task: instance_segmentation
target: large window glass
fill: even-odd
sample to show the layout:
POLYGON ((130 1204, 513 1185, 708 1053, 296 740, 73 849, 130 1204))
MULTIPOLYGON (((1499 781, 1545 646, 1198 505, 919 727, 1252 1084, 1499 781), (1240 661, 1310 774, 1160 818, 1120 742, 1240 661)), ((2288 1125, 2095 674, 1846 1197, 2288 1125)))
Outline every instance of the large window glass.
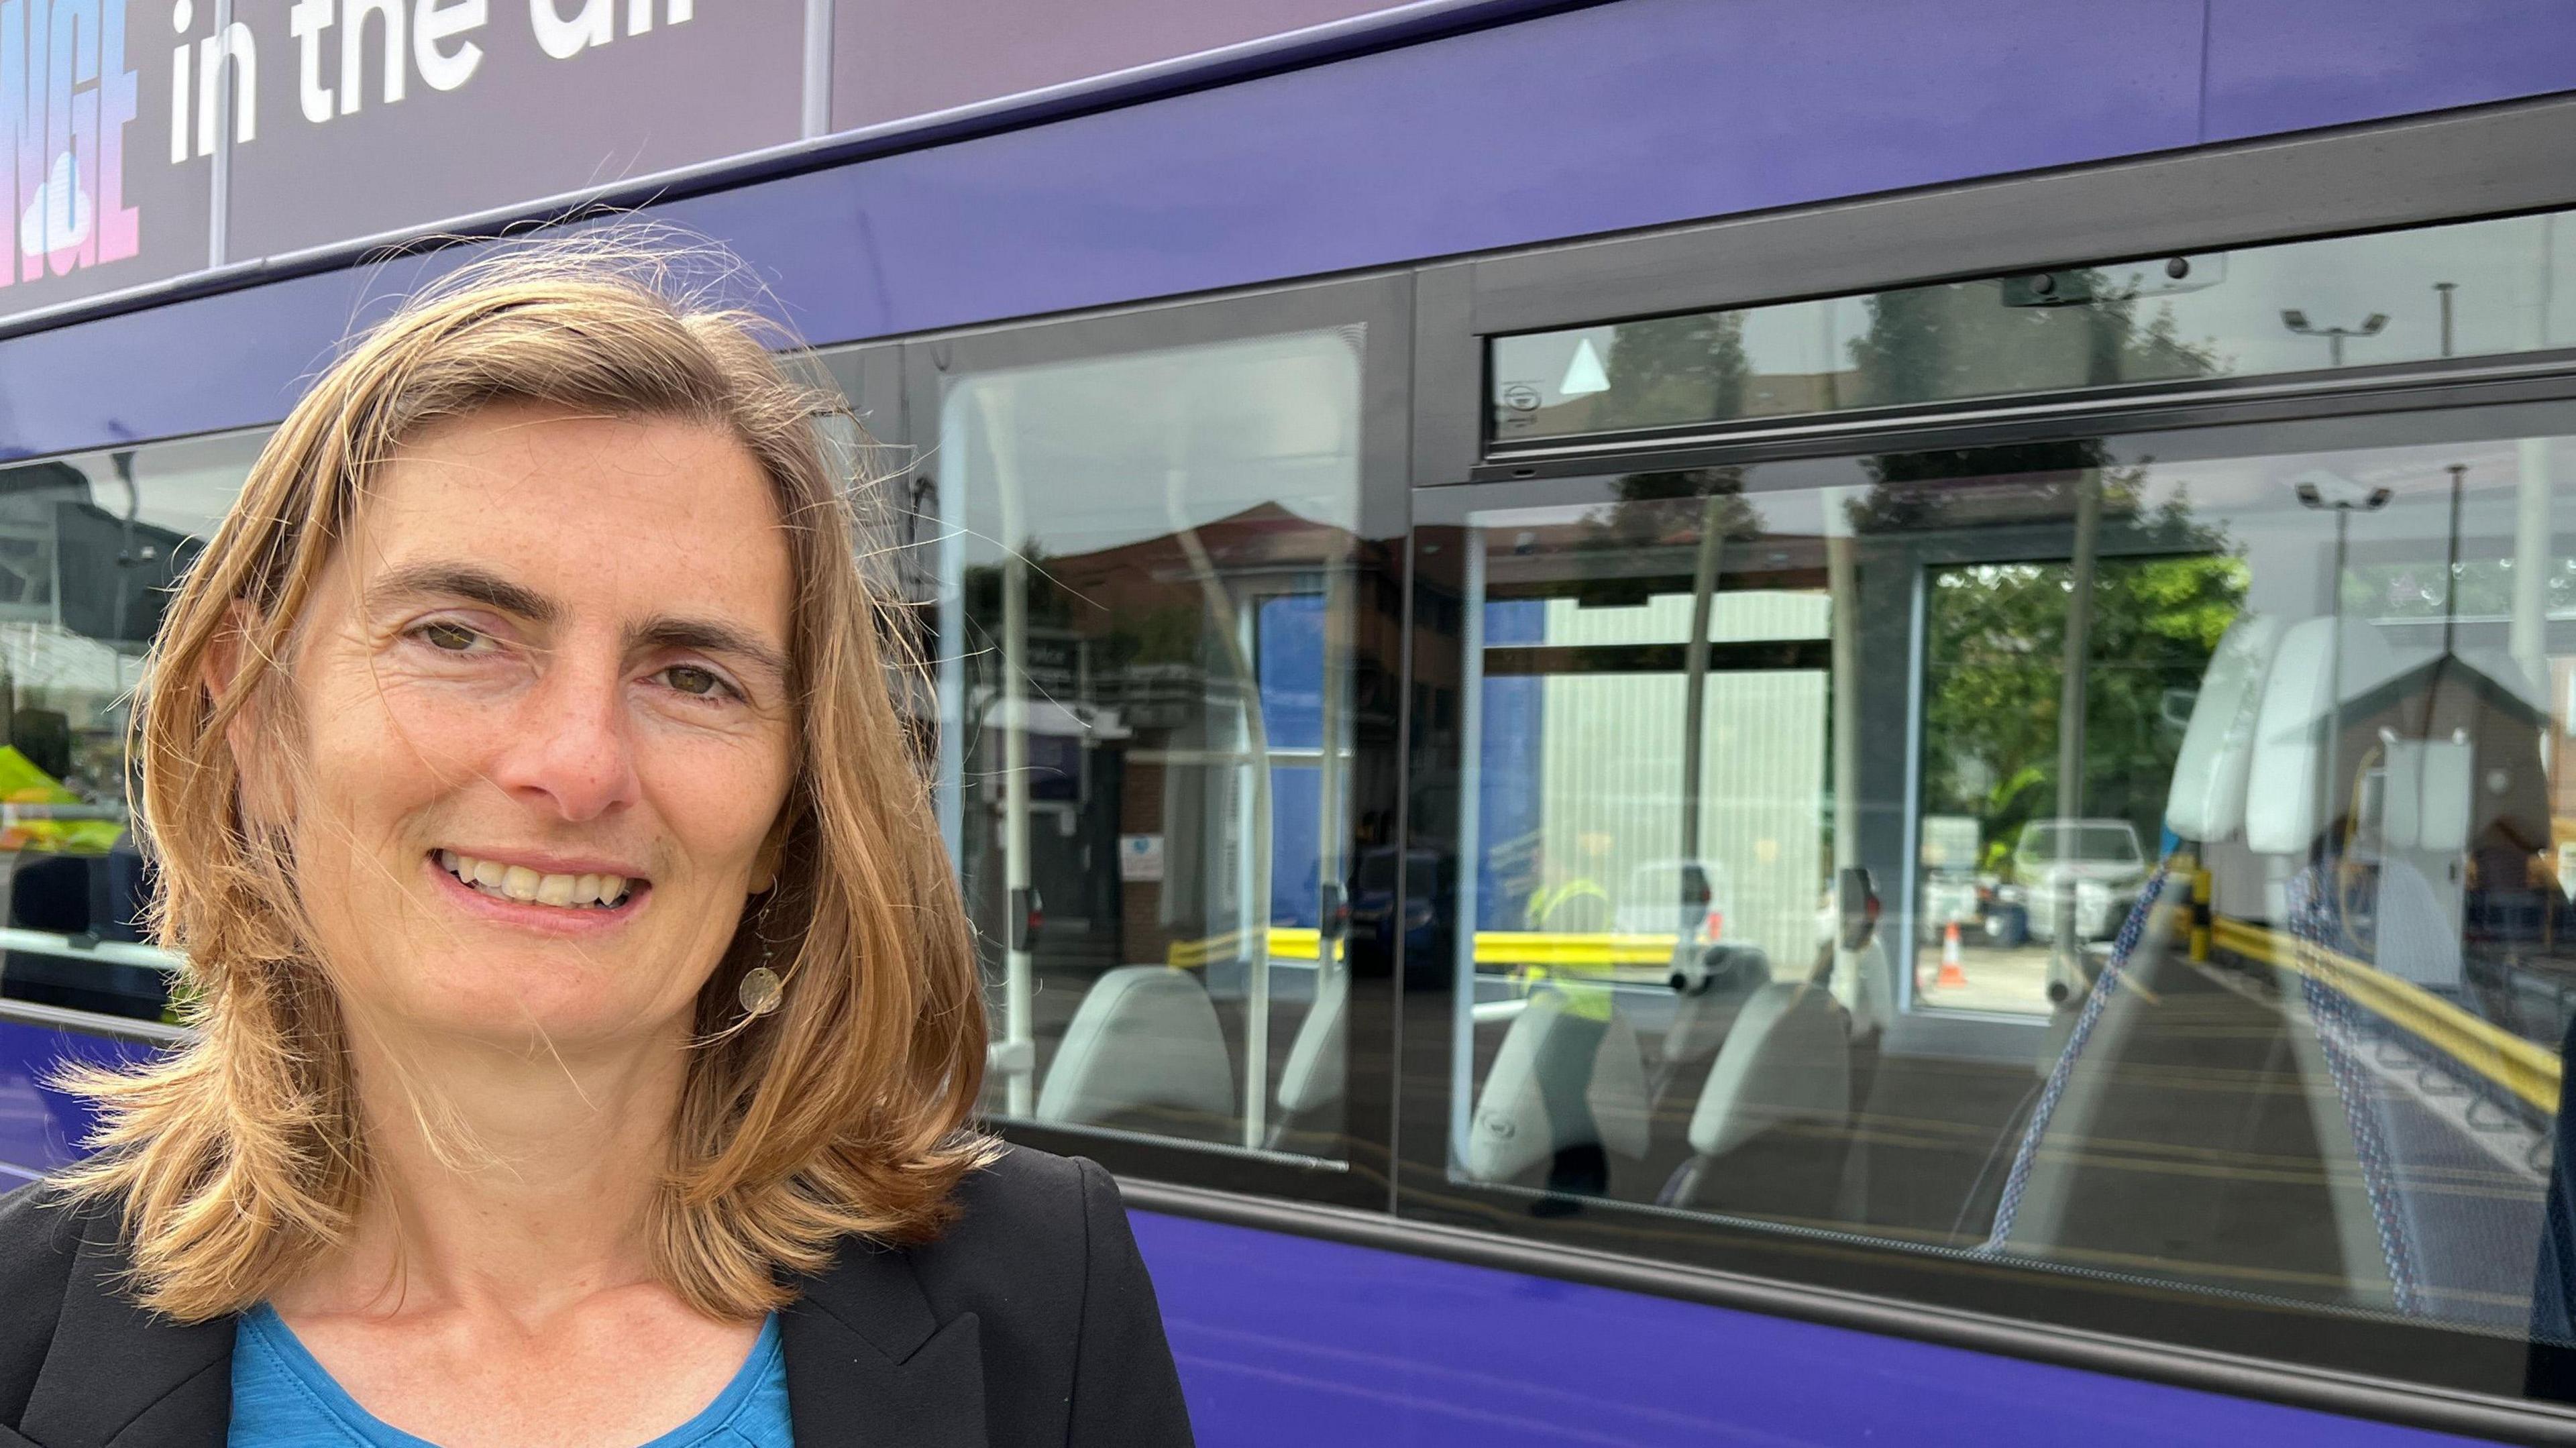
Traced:
POLYGON ((1498 443, 2096 388, 2539 351, 2576 345, 2576 220, 2542 215, 2059 270, 1681 316, 1643 319, 1498 338, 1490 346, 1490 429, 1498 443))
POLYGON ((1460 789, 1440 849, 1459 863, 1444 960, 1458 984, 1448 1175, 1552 1213, 1632 1214, 1660 1237, 1676 1213, 2317 1310, 2408 1319, 2512 1339, 2575 1340, 2576 1262, 2553 1145, 2576 970, 2576 524, 2576 411, 2556 406, 2474 417, 2422 412, 2347 424, 1649 473, 1553 489, 1581 500, 1475 509, 1459 533, 1425 531, 1423 565, 1461 579, 1460 789))
POLYGON ((948 385, 939 426, 944 473, 943 756, 950 835, 986 955, 995 1024, 989 1115, 1335 1160, 1341 1155, 1349 984, 1348 923, 1392 858, 1349 859, 1350 655, 1361 405, 1361 335, 1350 327, 968 375, 948 385))
POLYGON ((133 786, 124 752, 125 732, 146 651, 176 582, 239 490, 264 436, 233 435, 102 452, 0 468, 0 719, 7 727, 0 753, 0 871, 6 871, 7 921, 0 934, 0 997, 152 1020, 165 1016, 172 959, 142 942, 136 918, 150 890, 146 859, 130 805, 133 786))

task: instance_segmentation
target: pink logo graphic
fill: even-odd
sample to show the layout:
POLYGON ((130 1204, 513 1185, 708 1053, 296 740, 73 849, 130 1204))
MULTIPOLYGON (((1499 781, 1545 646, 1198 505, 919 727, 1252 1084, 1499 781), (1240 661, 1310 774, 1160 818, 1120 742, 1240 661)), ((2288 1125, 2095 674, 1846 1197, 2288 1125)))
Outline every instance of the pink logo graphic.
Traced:
POLYGON ((7 198, 11 254, 0 262, 0 286, 130 258, 140 251, 139 208, 124 205, 125 128, 136 116, 137 77, 126 61, 127 0, 0 0, 0 198, 7 198))

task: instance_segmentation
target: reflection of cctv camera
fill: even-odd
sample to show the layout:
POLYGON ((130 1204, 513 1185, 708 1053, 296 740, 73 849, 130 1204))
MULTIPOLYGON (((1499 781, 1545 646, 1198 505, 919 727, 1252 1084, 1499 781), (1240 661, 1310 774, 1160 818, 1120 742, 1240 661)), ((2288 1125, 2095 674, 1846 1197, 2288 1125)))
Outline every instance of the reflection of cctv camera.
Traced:
POLYGON ((2326 469, 2310 469, 2293 478, 2294 492, 2303 506, 2313 509, 2330 509, 2340 511, 2376 511, 2390 500, 2393 491, 2385 486, 2369 487, 2326 469))

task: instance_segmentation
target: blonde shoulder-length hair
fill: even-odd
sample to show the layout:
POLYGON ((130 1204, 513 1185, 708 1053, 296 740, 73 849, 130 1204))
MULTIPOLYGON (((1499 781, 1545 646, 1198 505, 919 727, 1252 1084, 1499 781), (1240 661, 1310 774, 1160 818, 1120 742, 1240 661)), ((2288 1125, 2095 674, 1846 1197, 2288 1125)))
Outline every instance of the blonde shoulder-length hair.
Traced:
POLYGON ((139 1069, 67 1077, 103 1111, 97 1152, 60 1183, 120 1212, 142 1301, 183 1321, 221 1317, 265 1298, 316 1251, 342 1242, 373 1180, 342 1009, 297 897, 288 843, 242 810, 243 763, 227 740, 237 717, 260 719, 294 686, 281 665, 319 575, 388 458, 426 426, 508 401, 720 428, 750 451, 774 489, 796 580, 791 658, 798 721, 781 872, 767 906, 746 919, 697 1002, 695 1041, 649 1230, 662 1278, 696 1309, 721 1317, 751 1317, 789 1300, 791 1278, 824 1268, 840 1240, 925 1241, 945 1223, 952 1186, 992 1152, 967 1126, 984 1068, 984 1018, 974 949, 891 676, 911 662, 894 604, 862 574, 854 498, 828 459, 821 418, 846 411, 835 394, 790 380, 754 316, 693 300, 670 251, 627 239, 516 248, 422 293, 344 352, 278 428, 166 614, 130 739, 159 880, 151 921, 158 942, 184 954, 189 1044, 139 1069), (757 951, 754 924, 777 950, 787 990, 777 1012, 746 1025, 734 996, 757 951), (221 695, 208 684, 219 651, 241 661, 221 695))

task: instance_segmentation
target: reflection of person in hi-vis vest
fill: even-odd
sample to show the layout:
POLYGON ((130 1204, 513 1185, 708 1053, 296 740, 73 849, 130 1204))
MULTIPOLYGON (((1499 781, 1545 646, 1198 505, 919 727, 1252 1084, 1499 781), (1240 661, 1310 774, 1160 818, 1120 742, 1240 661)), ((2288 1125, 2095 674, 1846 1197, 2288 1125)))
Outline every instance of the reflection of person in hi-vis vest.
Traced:
MULTIPOLYGON (((1524 964, 1515 972, 1524 992, 1542 980, 1553 982, 1565 998, 1570 1013, 1592 1020, 1605 1020, 1610 1016, 1611 996, 1606 982, 1612 968, 1609 947, 1614 915, 1611 897, 1596 877, 1598 870, 1577 867, 1552 884, 1544 883, 1545 859, 1541 860, 1543 882, 1529 897, 1525 907, 1528 930, 1548 938, 1543 947, 1550 959, 1524 964)), ((1601 865, 1610 852, 1610 836, 1588 831, 1577 838, 1587 867, 1601 865)))

